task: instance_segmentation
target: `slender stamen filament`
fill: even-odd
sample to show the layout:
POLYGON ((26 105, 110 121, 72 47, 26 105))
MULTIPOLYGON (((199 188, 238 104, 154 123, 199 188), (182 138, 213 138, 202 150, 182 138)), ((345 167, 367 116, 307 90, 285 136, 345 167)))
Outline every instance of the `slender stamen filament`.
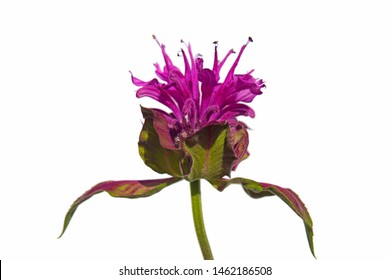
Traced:
POLYGON ((152 36, 153 40, 155 40, 159 46, 160 48, 161 46, 161 45, 156 36, 153 34, 152 36))

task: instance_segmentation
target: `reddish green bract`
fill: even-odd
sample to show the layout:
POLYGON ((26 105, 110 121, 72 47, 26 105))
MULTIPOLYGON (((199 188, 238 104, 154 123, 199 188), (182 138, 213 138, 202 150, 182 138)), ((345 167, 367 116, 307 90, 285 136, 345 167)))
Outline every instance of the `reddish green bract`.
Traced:
POLYGON ((235 126, 231 127, 228 123, 217 123, 209 124, 193 134, 188 136, 182 140, 178 139, 172 139, 172 132, 164 115, 157 109, 150 109, 141 107, 145 121, 139 139, 139 153, 145 164, 157 172, 163 174, 165 173, 177 177, 181 177, 190 181, 205 179, 209 180, 226 176, 230 176, 231 171, 237 167, 238 163, 245 159, 248 155, 247 149, 249 141, 248 134, 245 124, 240 122, 235 126))
POLYGON ((184 152, 175 146, 175 144, 169 134, 169 130, 165 120, 157 109, 152 109, 142 108, 142 112, 145 119, 143 127, 140 134, 138 146, 139 146, 139 153, 145 164, 160 174, 168 174, 175 177, 183 177, 189 173, 189 164, 184 152))
POLYGON ((225 124, 208 125, 184 141, 184 149, 190 156, 192 163, 191 173, 186 177, 190 181, 205 179, 210 180, 226 176, 230 176, 231 171, 237 158, 234 153, 234 151, 229 140, 229 126, 225 124))

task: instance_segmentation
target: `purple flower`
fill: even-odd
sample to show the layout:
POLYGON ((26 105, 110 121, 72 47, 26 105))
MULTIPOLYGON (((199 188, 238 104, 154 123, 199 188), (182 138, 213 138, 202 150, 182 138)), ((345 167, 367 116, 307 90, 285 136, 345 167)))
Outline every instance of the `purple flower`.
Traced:
POLYGON ((265 85, 263 80, 252 77, 252 70, 245 74, 238 74, 234 73, 244 50, 252 40, 250 36, 247 43, 241 47, 237 57, 224 80, 220 82, 220 72, 228 57, 235 52, 231 49, 222 60, 218 59, 217 41, 215 47, 214 63, 212 69, 203 67, 203 60, 200 55, 194 56, 190 44, 186 45, 187 53, 182 49, 179 53, 183 57, 184 67, 184 73, 174 64, 166 51, 164 44, 160 44, 154 35, 153 37, 161 48, 165 65, 162 69, 158 63, 154 64, 157 76, 161 81, 155 78, 147 82, 140 80, 132 75, 132 82, 137 86, 142 87, 136 92, 136 97, 149 97, 163 104, 171 110, 169 114, 161 111, 169 126, 173 140, 179 141, 184 139, 210 124, 227 123, 232 127, 246 127, 237 120, 237 116, 249 116, 253 118, 255 114, 254 110, 244 103, 249 103, 258 95, 262 94, 261 90, 265 85))
POLYGON ((212 69, 203 67, 203 60, 199 55, 194 57, 190 45, 186 45, 187 53, 183 49, 179 52, 184 60, 184 73, 175 65, 167 54, 164 46, 153 36, 161 48, 165 64, 163 68, 155 64, 157 78, 145 82, 131 75, 133 83, 138 86, 137 97, 149 97, 156 100, 170 109, 170 113, 157 109, 141 108, 144 119, 138 142, 139 154, 146 165, 156 172, 169 175, 172 177, 159 179, 106 181, 98 184, 78 198, 71 206, 66 215, 61 236, 63 235, 79 205, 96 194, 106 192, 114 197, 133 198, 148 197, 181 180, 186 180, 190 183, 192 211, 195 229, 204 260, 211 260, 213 257, 204 226, 202 211, 200 180, 206 180, 218 190, 222 191, 231 184, 239 184, 250 197, 257 198, 276 196, 283 200, 303 221, 310 249, 314 257, 313 226, 308 210, 295 192, 290 189, 282 188, 276 185, 243 178, 227 178, 240 162, 250 156, 247 150, 249 142, 247 125, 236 118, 240 116, 255 116, 254 110, 244 103, 250 103, 258 95, 262 94, 261 88, 265 87, 263 80, 252 77, 253 69, 246 74, 235 74, 235 70, 246 47, 252 40, 250 36, 246 44, 242 46, 233 64, 224 79, 220 83, 220 72, 228 57, 235 52, 231 49, 222 60, 218 60, 217 42, 215 42, 215 55, 212 69))

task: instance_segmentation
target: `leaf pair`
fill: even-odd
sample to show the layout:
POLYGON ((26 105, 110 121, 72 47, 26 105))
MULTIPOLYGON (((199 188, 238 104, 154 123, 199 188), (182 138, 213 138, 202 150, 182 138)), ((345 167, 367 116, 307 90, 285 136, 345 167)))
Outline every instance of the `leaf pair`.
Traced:
MULTIPOLYGON (((231 184, 240 184, 248 195, 254 198, 258 198, 275 195, 279 197, 303 220, 310 249, 314 257, 313 232, 313 224, 309 213, 304 204, 296 193, 289 189, 266 183, 259 183, 250 179, 240 178, 234 178, 232 179, 218 179, 209 181, 214 187, 220 191, 222 191, 231 184)), ((71 206, 65 218, 62 232, 60 237, 64 234, 73 216, 79 205, 90 198, 94 195, 105 191, 114 197, 131 198, 148 197, 160 191, 166 187, 181 180, 182 179, 173 177, 171 178, 152 180, 145 180, 137 181, 133 180, 127 181, 109 181, 98 184, 78 198, 71 206)))

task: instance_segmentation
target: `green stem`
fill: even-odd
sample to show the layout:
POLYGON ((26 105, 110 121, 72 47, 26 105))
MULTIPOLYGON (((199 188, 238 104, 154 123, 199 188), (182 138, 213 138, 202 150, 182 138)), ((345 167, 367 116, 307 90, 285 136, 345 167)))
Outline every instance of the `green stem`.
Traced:
POLYGON ((203 256, 204 260, 213 260, 213 256, 208 240, 204 224, 203 218, 201 198, 200 180, 195 180, 197 181, 190 182, 191 192, 191 197, 193 217, 196 232, 198 240, 203 256))

